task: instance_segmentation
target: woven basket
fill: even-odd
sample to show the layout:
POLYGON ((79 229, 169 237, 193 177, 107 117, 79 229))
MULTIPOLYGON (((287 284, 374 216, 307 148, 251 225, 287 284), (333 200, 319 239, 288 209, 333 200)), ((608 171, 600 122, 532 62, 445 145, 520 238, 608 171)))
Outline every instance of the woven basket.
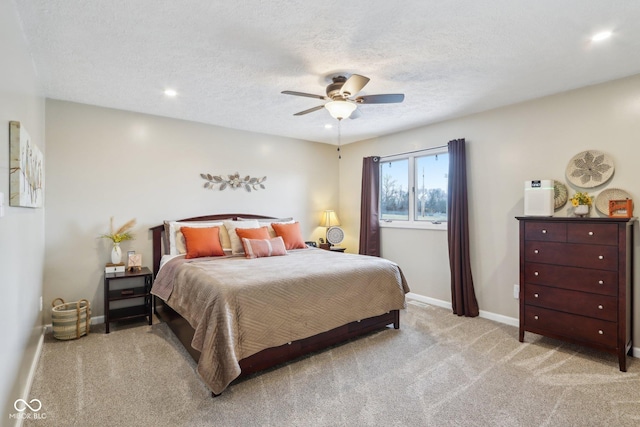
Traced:
POLYGON ((55 338, 62 340, 76 339, 89 334, 90 326, 90 319, 91 313, 89 300, 83 299, 76 302, 67 303, 61 298, 56 298, 52 303, 52 314, 53 334, 55 338))

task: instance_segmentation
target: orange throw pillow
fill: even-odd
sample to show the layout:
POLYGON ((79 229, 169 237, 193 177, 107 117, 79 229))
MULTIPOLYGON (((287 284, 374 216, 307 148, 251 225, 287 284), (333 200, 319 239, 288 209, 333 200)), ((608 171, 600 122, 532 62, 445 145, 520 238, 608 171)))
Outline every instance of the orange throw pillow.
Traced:
POLYGON ((270 237, 268 231, 268 227, 264 226, 259 228, 235 228, 236 233, 241 240, 244 238, 249 239, 269 239, 270 237))
POLYGON ((255 258, 275 256, 288 255, 282 237, 274 237, 276 238, 264 239, 251 239, 243 238, 242 240, 245 251, 246 258, 255 258))
POLYGON ((219 239, 220 227, 197 228, 191 227, 181 227, 180 231, 183 233, 185 239, 186 253, 185 258, 189 259, 201 257, 220 256, 224 256, 225 254, 219 239))
POLYGON ((301 234, 299 222, 296 222, 291 224, 277 223, 272 223, 272 226, 277 236, 283 237, 284 242, 287 250, 294 249, 303 249, 307 247, 301 234))
POLYGON ((238 237, 243 246, 244 251, 246 252, 246 248, 244 248, 244 239, 270 239, 271 237, 268 231, 268 227, 264 226, 265 227, 253 228, 236 228, 235 230, 238 237))

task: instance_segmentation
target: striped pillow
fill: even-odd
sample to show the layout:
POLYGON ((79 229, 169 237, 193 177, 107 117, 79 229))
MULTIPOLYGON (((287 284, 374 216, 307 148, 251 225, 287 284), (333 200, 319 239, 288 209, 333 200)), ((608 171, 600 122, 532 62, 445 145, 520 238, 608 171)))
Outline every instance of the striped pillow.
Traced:
POLYGON ((242 241, 244 248, 246 258, 256 258, 265 257, 286 255, 287 253, 282 236, 269 239, 251 239, 243 238, 242 241))

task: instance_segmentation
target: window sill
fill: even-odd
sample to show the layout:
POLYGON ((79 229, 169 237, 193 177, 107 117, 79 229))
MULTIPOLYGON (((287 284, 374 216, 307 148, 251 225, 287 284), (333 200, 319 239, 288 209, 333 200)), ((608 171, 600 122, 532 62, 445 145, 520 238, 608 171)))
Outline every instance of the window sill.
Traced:
POLYGON ((437 224, 430 222, 401 221, 394 221, 390 222, 380 221, 379 224, 381 228, 389 228, 412 229, 435 230, 440 230, 447 231, 447 222, 444 222, 437 224))

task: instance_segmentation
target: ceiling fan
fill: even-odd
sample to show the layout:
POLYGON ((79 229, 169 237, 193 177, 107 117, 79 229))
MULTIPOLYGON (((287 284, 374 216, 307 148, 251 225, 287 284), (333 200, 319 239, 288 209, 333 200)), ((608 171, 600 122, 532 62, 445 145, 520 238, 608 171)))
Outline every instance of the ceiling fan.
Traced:
POLYGON ((326 96, 312 94, 294 91, 282 91, 283 94, 307 97, 330 101, 324 104, 293 114, 297 116, 303 115, 326 108, 333 117, 339 120, 351 117, 353 112, 357 109, 357 104, 372 104, 399 103, 404 100, 404 94, 387 94, 354 96, 363 89, 370 79, 367 77, 356 74, 353 74, 348 78, 343 75, 338 75, 331 77, 332 81, 326 88, 326 96))

